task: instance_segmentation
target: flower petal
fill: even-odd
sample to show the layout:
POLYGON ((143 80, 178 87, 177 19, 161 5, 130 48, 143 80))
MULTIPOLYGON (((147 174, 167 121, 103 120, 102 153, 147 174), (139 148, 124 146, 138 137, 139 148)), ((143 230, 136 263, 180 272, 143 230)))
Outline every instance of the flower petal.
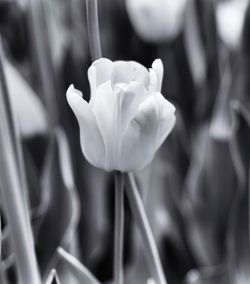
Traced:
POLYGON ((111 81, 112 81, 112 85, 114 85, 118 83, 128 83, 130 82, 130 78, 129 63, 126 61, 115 61, 114 64, 112 72, 111 81))
POLYGON ((127 83, 127 84, 133 81, 137 81, 138 82, 145 86, 145 88, 148 88, 149 82, 149 74, 147 69, 142 65, 134 61, 118 61, 114 62, 114 67, 112 73, 112 85, 114 85, 118 83, 127 83))
POLYGON ((88 69, 87 75, 88 73, 88 78, 90 86, 91 95, 92 97, 92 95, 96 89, 97 87, 97 82, 96 67, 92 66, 91 65, 88 69))
POLYGON ((147 69, 141 64, 137 62, 133 61, 129 61, 129 65, 131 77, 130 81, 136 81, 140 83, 146 88, 148 88, 149 82, 149 73, 147 69))
POLYGON ((163 97, 161 93, 157 93, 156 96, 155 95, 158 104, 160 119, 160 121, 158 133, 156 147, 158 149, 172 130, 175 124, 176 119, 175 114, 175 107, 167 100, 163 97))
POLYGON ((157 92, 158 90, 158 77, 154 69, 150 68, 149 71, 150 81, 148 89, 150 93, 153 92, 157 92))
POLYGON ((110 60, 106 58, 100 58, 92 63, 91 67, 95 67, 96 71, 96 84, 95 86, 97 87, 102 84, 110 80, 113 66, 113 62, 110 60))
POLYGON ((161 92, 163 78, 164 72, 164 67, 161 59, 156 59, 152 64, 152 69, 156 72, 158 80, 157 79, 158 84, 157 89, 158 92, 161 92))
POLYGON ((175 123, 175 114, 174 116, 175 109, 173 105, 169 102, 159 93, 154 96, 150 96, 140 105, 137 113, 132 121, 123 137, 121 152, 121 159, 120 170, 125 171, 129 171, 140 170, 150 163, 159 147, 172 129, 175 123), (131 153, 133 153, 133 157, 131 159, 131 153))
POLYGON ((75 89, 72 84, 67 91, 67 100, 77 119, 79 124, 80 130, 80 135, 81 145, 82 151, 87 160, 92 164, 97 167, 104 168, 105 154, 105 149, 102 137, 96 121, 96 119, 89 105, 82 97, 81 92, 75 89))
POLYGON ((124 131, 127 127, 131 120, 134 116, 138 109, 140 104, 146 99, 146 90, 142 84, 134 81, 132 81, 129 85, 123 84, 118 84, 114 87, 117 92, 118 98, 119 101, 117 107, 119 107, 118 112, 119 110, 119 124, 122 131, 124 131))
POLYGON ((116 124, 117 122, 115 118, 117 107, 117 91, 113 91, 111 85, 111 81, 108 81, 98 87, 95 94, 95 100, 92 105, 92 109, 95 116, 99 128, 102 135, 105 147, 105 169, 109 170, 112 168, 113 158, 113 149, 112 145, 114 145, 114 134, 117 128, 116 124))
POLYGON ((155 100, 155 96, 149 96, 140 106, 138 112, 132 121, 131 121, 127 130, 123 137, 122 145, 121 149, 120 170, 123 171, 133 171, 142 169, 145 166, 150 163, 154 156, 155 152, 156 137, 157 135, 159 118, 156 99, 155 100))

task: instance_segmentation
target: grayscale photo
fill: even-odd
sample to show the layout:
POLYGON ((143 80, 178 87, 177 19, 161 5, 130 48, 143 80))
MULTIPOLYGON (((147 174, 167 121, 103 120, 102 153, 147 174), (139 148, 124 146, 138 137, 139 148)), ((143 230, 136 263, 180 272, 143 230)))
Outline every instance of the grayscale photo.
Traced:
POLYGON ((250 284, 250 0, 0 0, 0 284, 250 284))

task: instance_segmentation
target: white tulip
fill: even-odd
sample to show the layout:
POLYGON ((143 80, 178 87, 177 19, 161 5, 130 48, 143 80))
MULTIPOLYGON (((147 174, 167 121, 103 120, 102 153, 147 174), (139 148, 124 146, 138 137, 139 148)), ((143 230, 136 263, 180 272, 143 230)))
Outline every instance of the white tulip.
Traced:
POLYGON ((95 166, 109 171, 114 170, 118 170, 124 172, 140 170, 152 161, 156 151, 171 131, 175 123, 175 107, 160 94, 163 75, 163 65, 160 59, 155 60, 149 71, 139 63, 132 61, 117 61, 113 62, 105 58, 101 58, 93 63, 88 70, 88 74, 91 90, 91 98, 89 104, 84 100, 80 91, 76 90, 72 84, 68 89, 67 94, 67 99, 69 104, 76 116, 80 127, 81 145, 82 151, 88 161, 95 166))
POLYGON ((184 15, 185 8, 187 0, 126 0, 126 5, 129 17, 132 24, 135 30, 140 37, 146 41, 153 42, 159 42, 171 40, 175 38, 179 33, 183 25, 184 15))
POLYGON ((218 3, 216 9, 216 19, 218 28, 218 32, 221 39, 228 47, 232 49, 236 49, 240 46, 245 15, 246 9, 248 5, 249 1, 247 0, 232 0, 224 2, 218 3))

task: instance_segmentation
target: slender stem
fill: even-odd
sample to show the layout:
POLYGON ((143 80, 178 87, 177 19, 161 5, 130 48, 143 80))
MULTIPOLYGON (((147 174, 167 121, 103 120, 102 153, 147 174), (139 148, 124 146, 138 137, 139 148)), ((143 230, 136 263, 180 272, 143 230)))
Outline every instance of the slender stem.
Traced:
POLYGON ((57 273, 55 269, 52 269, 47 279, 45 284, 60 284, 60 283, 57 273))
MULTIPOLYGON (((1 41, 0 46, 0 53, 1 51, 0 57, 1 55, 0 61, 1 59, 0 66, 0 73, 1 83, 2 99, 4 102, 7 119, 7 120, 9 131, 13 142, 15 139, 15 131, 14 122, 11 109, 10 100, 9 100, 7 84, 5 75, 4 70, 3 61, 2 56, 3 58, 2 49, 2 43, 1 41)), ((0 40, 2 41, 2 38, 0 40)))
POLYGON ((137 186, 133 174, 129 173, 126 180, 126 187, 125 187, 132 213, 140 230, 142 236, 144 240, 145 250, 149 267, 154 278, 157 284, 166 284, 167 282, 163 270, 160 259, 155 241, 147 217, 142 200, 139 194, 137 186))
POLYGON ((28 12, 29 25, 30 33, 32 37, 32 41, 34 46, 34 54, 38 70, 39 77, 42 88, 42 91, 49 116, 49 120, 50 134, 52 134, 55 126, 57 125, 59 117, 59 113, 57 105, 56 96, 57 91, 55 81, 55 75, 53 70, 52 61, 52 55, 51 57, 49 38, 46 19, 44 10, 44 6, 46 1, 38 0, 29 0, 28 12))
MULTIPOLYGON (((15 152, 16 160, 18 164, 18 168, 22 187, 21 186, 23 193, 23 198, 25 206, 27 217, 29 216, 28 209, 30 204, 29 203, 28 187, 27 182, 26 173, 23 156, 20 136, 20 132, 17 126, 17 118, 13 112, 11 106, 10 97, 9 95, 7 83, 5 75, 3 63, 3 53, 2 44, 0 41, 0 72, 1 84, 3 104, 5 108, 6 112, 6 120, 11 137, 11 141, 15 152)), ((0 40, 2 40, 1 37, 0 40)))
POLYGON ((91 56, 92 61, 93 61, 102 57, 101 49, 100 36, 99 28, 98 15, 98 5, 97 0, 86 0, 87 17, 88 35, 89 41, 89 45, 91 56))
POLYGON ((2 255, 2 216, 0 213, 0 263, 1 265, 2 255))
POLYGON ((0 264, 0 283, 3 284, 8 284, 5 271, 2 266, 2 264, 0 264))
POLYGON ((65 269, 69 269, 69 271, 73 274, 75 278, 79 280, 79 283, 98 284, 100 284, 100 283, 92 273, 78 260, 73 256, 64 250, 63 248, 59 247, 57 250, 57 252, 60 257, 62 262, 65 266, 65 269))
POLYGON ((35 253, 31 226, 28 214, 27 209, 21 189, 23 185, 20 174, 19 169, 18 155, 16 153, 15 143, 13 143, 15 127, 10 127, 11 123, 10 120, 12 116, 11 108, 5 103, 9 100, 9 96, 6 82, 4 74, 4 67, 2 57, 1 46, 0 49, 0 117, 0 169, 1 167, 0 176, 1 183, 0 190, 5 212, 7 217, 7 221, 11 231, 11 238, 14 250, 18 273, 19 283, 28 283, 41 284, 35 253))
POLYGON ((119 172, 115 172, 115 225, 114 244, 115 242, 114 249, 114 276, 115 284, 123 284, 123 255, 124 233, 124 174, 119 172))

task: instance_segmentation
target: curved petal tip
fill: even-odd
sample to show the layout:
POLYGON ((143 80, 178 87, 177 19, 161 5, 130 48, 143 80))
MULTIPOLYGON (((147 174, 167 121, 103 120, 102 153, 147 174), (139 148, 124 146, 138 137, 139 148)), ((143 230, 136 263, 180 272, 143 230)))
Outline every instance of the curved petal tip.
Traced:
POLYGON ((82 92, 80 90, 76 89, 75 89, 73 84, 71 84, 68 88, 66 94, 68 98, 68 94, 69 95, 73 93, 81 97, 82 97, 82 92))
POLYGON ((160 91, 161 91, 163 78, 164 70, 164 68, 163 63, 161 59, 156 59, 152 64, 152 69, 156 72, 158 79, 158 83, 157 90, 160 91))

